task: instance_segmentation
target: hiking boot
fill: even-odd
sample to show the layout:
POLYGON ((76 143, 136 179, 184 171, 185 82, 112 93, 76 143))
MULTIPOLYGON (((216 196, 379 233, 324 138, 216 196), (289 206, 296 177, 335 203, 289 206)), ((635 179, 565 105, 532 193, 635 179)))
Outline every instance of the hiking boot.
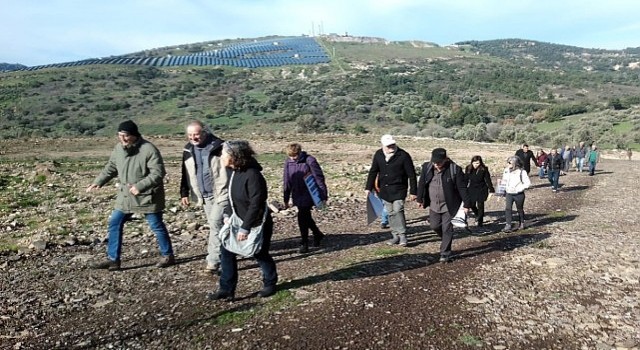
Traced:
POLYGON ((106 260, 99 262, 93 263, 89 266, 93 269, 107 269, 110 271, 115 271, 120 270, 121 264, 120 260, 112 261, 114 260, 107 259, 106 260))
POLYGON ((234 293, 219 290, 216 292, 211 292, 207 294, 207 299, 210 300, 221 300, 231 302, 235 301, 234 300, 234 293))
POLYGON ((321 243, 321 242, 325 237, 325 235, 321 232, 318 234, 313 235, 313 237, 312 246, 318 248, 316 247, 320 247, 321 243))
POLYGON ((309 251, 309 249, 308 244, 302 243, 298 251, 301 254, 308 253, 309 251))
POLYGON ((403 247, 407 246, 407 239, 405 234, 399 234, 398 236, 399 240, 398 244, 403 247))
POLYGON ((388 229, 389 227, 388 223, 381 223, 380 227, 382 228, 380 229, 388 229))
POLYGON ((209 273, 210 274, 218 274, 220 269, 220 263, 215 263, 213 264, 207 263, 205 270, 205 272, 209 273))
POLYGON ((400 239, 398 235, 396 234, 391 234, 393 235, 392 239, 389 240, 385 243, 388 245, 395 245, 399 243, 400 241, 400 239))
POLYGON ((276 286, 264 286, 258 293, 258 295, 263 298, 265 298, 271 296, 276 293, 276 286))
POLYGON ((161 259, 155 266, 158 268, 165 268, 176 264, 175 259, 173 255, 168 255, 170 256, 165 256, 161 258, 161 259))

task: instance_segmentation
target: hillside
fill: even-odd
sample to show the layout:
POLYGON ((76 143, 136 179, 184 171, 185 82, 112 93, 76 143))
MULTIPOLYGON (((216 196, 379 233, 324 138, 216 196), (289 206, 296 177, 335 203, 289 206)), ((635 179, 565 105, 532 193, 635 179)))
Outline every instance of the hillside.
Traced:
POLYGON ((312 63, 283 61, 270 66, 228 65, 197 65, 208 55, 222 54, 223 48, 234 48, 239 62, 256 62, 257 54, 238 50, 238 46, 282 39, 267 38, 201 43, 143 51, 96 64, 76 64, 0 74, 0 138, 32 136, 111 135, 120 119, 134 118, 147 134, 181 134, 183 124, 190 118, 201 119, 219 131, 241 128, 263 132, 295 131, 345 133, 390 132, 410 135, 448 137, 480 141, 527 142, 550 146, 586 140, 608 147, 640 149, 640 124, 637 107, 640 103, 640 81, 632 65, 639 58, 637 50, 613 51, 591 50, 520 40, 467 42, 447 48, 420 42, 394 42, 336 37, 315 38, 328 60, 312 63), (539 128, 540 122, 554 125, 568 117, 579 120, 569 129, 539 128))

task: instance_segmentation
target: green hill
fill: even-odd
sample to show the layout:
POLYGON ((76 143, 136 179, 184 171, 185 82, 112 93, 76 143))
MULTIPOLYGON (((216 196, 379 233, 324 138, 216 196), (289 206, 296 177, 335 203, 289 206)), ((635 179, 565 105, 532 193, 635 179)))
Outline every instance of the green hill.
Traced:
MULTIPOLYGON (((392 42, 339 37, 325 37, 318 40, 331 59, 330 63, 262 68, 241 68, 217 66, 144 67, 132 65, 95 65, 0 73, 0 138, 34 136, 61 137, 77 135, 112 135, 119 121, 129 117, 139 123, 145 134, 182 134, 185 121, 194 118, 201 119, 217 130, 243 128, 250 132, 279 132, 283 131, 352 133, 385 132, 489 141, 526 142, 548 145, 586 140, 613 147, 638 147, 640 142, 640 120, 637 107, 640 103, 640 80, 633 64, 637 55, 634 50, 602 52, 543 43, 522 46, 530 41, 463 42, 448 48, 421 42, 392 42), (563 120, 581 120, 585 122, 562 124, 563 120), (592 56, 586 63, 584 51, 592 56), (607 61, 606 56, 621 58, 607 61)), ((212 47, 207 43, 176 46, 194 53, 212 47)), ((177 48, 156 49, 162 55, 177 48)))

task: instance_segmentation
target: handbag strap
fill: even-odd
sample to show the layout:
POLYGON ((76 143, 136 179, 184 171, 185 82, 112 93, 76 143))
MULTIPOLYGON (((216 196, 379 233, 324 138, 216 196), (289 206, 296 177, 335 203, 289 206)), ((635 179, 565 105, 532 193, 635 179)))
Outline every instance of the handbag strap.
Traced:
POLYGON ((233 203, 232 196, 231 192, 233 179, 235 172, 235 170, 234 170, 231 175, 229 182, 228 191, 228 196, 232 211, 232 212, 235 216, 235 211, 233 203))

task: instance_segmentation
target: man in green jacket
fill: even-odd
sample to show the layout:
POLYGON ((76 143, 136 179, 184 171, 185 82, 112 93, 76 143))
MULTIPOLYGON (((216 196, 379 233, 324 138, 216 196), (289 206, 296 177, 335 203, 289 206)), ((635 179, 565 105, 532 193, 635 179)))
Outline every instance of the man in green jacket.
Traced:
POLYGON ((162 217, 165 204, 165 195, 163 179, 166 174, 162 157, 158 149, 151 143, 143 139, 139 132, 136 124, 129 120, 120 124, 118 128, 118 137, 120 142, 115 147, 108 162, 105 167, 92 184, 87 187, 87 192, 100 188, 112 179, 117 177, 117 197, 114 209, 108 222, 108 233, 107 260, 91 265, 96 269, 107 269, 111 271, 120 270, 123 229, 125 222, 130 220, 134 212, 144 214, 151 229, 156 235, 162 258, 155 266, 162 268, 175 264, 171 241, 162 217))

